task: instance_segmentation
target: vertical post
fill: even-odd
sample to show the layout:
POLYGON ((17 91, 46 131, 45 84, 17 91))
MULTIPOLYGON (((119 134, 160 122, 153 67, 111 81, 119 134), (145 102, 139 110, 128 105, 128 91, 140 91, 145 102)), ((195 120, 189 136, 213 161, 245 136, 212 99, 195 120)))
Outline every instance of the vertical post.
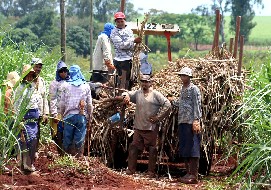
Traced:
POLYGON ((235 39, 231 38, 230 39, 229 51, 232 55, 233 45, 233 40, 235 39))
POLYGON ((239 76, 240 78, 241 74, 242 63, 243 53, 244 39, 244 35, 241 35, 240 38, 240 49, 239 54, 238 69, 237 76, 239 76))
POLYGON ((61 22, 61 61, 62 59, 65 63, 66 61, 66 30, 65 13, 65 0, 60 0, 60 6, 61 22))
POLYGON ((121 2, 120 11, 124 13, 125 4, 125 0, 121 0, 121 2))
POLYGON ((213 51, 216 47, 218 47, 219 42, 219 38, 220 24, 220 13, 219 9, 216 9, 216 27, 214 36, 213 47, 212 46, 213 51))
POLYGON ((237 56, 238 47, 239 37, 240 30, 241 16, 238 16, 236 19, 236 31, 234 45, 234 50, 233 57, 236 58, 237 56))
POLYGON ((90 0, 90 70, 92 69, 93 57, 93 25, 94 27, 93 22, 93 0, 90 0))
POLYGON ((170 41, 171 33, 169 31, 165 31, 164 34, 166 36, 168 48, 168 61, 172 61, 171 52, 171 45, 170 41))

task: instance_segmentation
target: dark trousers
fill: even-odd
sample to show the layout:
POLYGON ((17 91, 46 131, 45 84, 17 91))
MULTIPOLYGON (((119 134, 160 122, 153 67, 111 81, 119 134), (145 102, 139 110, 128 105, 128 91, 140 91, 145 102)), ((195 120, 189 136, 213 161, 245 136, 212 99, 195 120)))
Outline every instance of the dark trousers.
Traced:
MULTIPOLYGON (((113 61, 116 69, 118 76, 121 77, 122 75, 122 70, 126 71, 126 83, 125 88, 129 90, 131 90, 131 89, 133 85, 133 79, 131 79, 131 76, 132 72, 131 74, 132 64, 132 60, 119 61, 115 60, 113 61)), ((117 81, 117 87, 119 87, 120 81, 117 81)))
POLYGON ((104 83, 108 82, 108 71, 94 70, 93 71, 92 76, 90 80, 94 82, 99 82, 104 84, 104 83))

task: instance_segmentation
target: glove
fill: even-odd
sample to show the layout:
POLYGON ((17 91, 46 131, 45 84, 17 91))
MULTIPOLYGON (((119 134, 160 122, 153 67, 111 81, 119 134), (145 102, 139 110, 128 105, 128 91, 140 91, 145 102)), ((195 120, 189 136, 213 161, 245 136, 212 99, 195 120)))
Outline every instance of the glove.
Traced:
POLYGON ((200 133, 201 129, 200 123, 199 120, 194 120, 192 124, 192 129, 193 133, 197 134, 200 133))

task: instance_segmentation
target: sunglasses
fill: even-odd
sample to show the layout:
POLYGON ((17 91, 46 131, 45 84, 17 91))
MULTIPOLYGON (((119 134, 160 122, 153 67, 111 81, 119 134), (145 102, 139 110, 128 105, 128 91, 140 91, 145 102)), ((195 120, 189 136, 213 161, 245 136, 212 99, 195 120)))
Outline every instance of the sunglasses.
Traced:
POLYGON ((68 72, 68 70, 66 69, 61 69, 57 72, 59 73, 68 72))

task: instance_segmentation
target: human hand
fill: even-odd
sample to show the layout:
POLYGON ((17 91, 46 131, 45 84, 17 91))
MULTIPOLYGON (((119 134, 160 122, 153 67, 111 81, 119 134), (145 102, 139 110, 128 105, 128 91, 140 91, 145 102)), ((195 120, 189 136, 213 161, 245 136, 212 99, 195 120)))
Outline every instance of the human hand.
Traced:
POLYGON ((125 104, 129 104, 130 100, 130 97, 125 95, 124 97, 123 95, 123 101, 125 104))
POLYGON ((142 42, 142 38, 141 37, 137 37, 134 39, 134 43, 141 43, 142 42))
POLYGON ((201 129, 200 123, 199 120, 194 120, 192 124, 192 129, 193 133, 197 134, 200 133, 201 129))
POLYGON ((46 114, 42 116, 42 122, 45 126, 48 122, 48 114, 47 116, 46 114))
POLYGON ((158 117, 156 116, 151 116, 150 118, 149 116, 149 121, 154 124, 158 123, 159 121, 158 117))
POLYGON ((109 68, 107 69, 111 70, 115 70, 115 66, 112 64, 110 64, 106 66, 109 68))

